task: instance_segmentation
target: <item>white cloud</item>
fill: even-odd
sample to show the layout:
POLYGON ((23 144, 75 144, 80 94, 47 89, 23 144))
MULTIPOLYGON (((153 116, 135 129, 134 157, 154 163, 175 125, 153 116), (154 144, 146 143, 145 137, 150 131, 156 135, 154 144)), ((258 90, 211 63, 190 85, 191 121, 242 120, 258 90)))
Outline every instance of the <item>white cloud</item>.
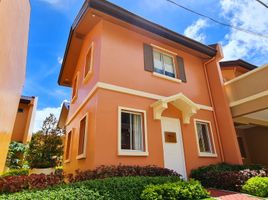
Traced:
POLYGON ((185 29, 184 34, 184 35, 200 42, 203 42, 204 44, 206 37, 206 35, 200 31, 208 26, 207 21, 203 19, 199 19, 185 29))
MULTIPOLYGON (((268 36, 268 14, 267 9, 255 1, 233 0, 220 0, 221 6, 223 11, 223 15, 225 19, 229 20, 232 25, 241 27, 245 29, 263 34, 268 36)), ((247 60, 252 60, 260 64, 267 62, 268 46, 268 39, 267 39, 239 31, 231 29, 229 33, 225 36, 225 41, 223 41, 224 60, 243 58, 247 60)))
MULTIPOLYGON (((35 119, 34 128, 33 132, 36 132, 42 129, 42 126, 43 122, 47 116, 48 117, 50 114, 50 113, 54 114, 57 119, 58 119, 61 111, 62 103, 60 107, 47 107, 40 110, 37 110, 36 112, 35 119)), ((66 100, 62 101, 64 102, 68 101, 66 100)))
POLYGON ((63 60, 63 58, 62 57, 58 57, 57 60, 59 64, 62 64, 63 60))

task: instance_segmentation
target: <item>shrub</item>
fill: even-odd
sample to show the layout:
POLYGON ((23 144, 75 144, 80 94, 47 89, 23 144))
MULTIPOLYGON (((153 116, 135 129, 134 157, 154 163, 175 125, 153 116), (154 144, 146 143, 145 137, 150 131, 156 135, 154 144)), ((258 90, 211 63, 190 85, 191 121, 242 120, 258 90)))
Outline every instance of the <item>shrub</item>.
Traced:
POLYGON ((201 167, 197 169, 192 171, 190 177, 200 181, 204 187, 211 187, 221 189, 236 191, 240 191, 242 186, 249 178, 257 176, 267 176, 267 170, 258 165, 252 165, 248 166, 244 165, 231 165, 223 163, 222 164, 214 165, 210 165, 205 167, 201 167))
POLYGON ((18 142, 13 141, 13 142, 10 143, 8 152, 6 164, 8 168, 13 169, 18 169, 22 168, 23 164, 24 156, 24 154, 26 150, 26 145, 18 142))
POLYGON ((140 195, 147 185, 154 184, 161 184, 169 182, 176 182, 180 180, 180 178, 176 176, 162 177, 144 177, 140 176, 142 177, 119 177, 102 179, 96 180, 92 180, 81 182, 74 183, 73 182, 72 187, 81 187, 81 185, 94 190, 99 191, 102 195, 106 193, 108 193, 112 199, 121 200, 136 200, 140 199, 140 195))
POLYGON ((247 180, 247 181, 243 187, 242 186, 242 191, 249 194, 261 197, 268 197, 268 177, 254 177, 247 180))
POLYGON ((169 169, 157 167, 155 166, 128 166, 121 165, 117 166, 100 166, 93 170, 89 170, 81 172, 82 171, 77 170, 75 175, 69 174, 68 177, 69 182, 74 182, 87 180, 96 179, 101 179, 110 177, 114 177, 135 176, 147 176, 151 177, 158 176, 176 176, 180 177, 182 176, 177 173, 169 169))
MULTIPOLYGON (((11 194, 7 195, 7 194, 0 196, 0 200, 5 199, 10 199, 14 200, 19 199, 25 200, 32 199, 53 199, 60 195, 65 195, 66 199, 70 199, 73 197, 77 197, 74 199, 87 199, 88 196, 84 196, 83 198, 78 198, 79 196, 74 194, 81 189, 83 191, 89 191, 87 190, 97 191, 100 196, 105 196, 104 200, 108 199, 125 200, 139 200, 142 192, 147 185, 154 184, 162 184, 170 182, 176 182, 180 181, 180 178, 176 176, 169 176, 167 177, 121 177, 92 180, 67 184, 63 184, 41 191, 27 191, 19 193, 11 194), (62 190, 66 192, 61 193, 62 190), (24 198, 20 198, 21 195, 24 198), (52 196, 50 197, 50 193, 52 196)), ((58 199, 62 199, 59 196, 58 199)), ((86 195, 85 193, 82 194, 86 195)))
POLYGON ((60 188, 56 190, 49 189, 41 191, 36 191, 30 192, 24 191, 26 192, 17 193, 10 195, 4 195, 0 196, 0 200, 25 200, 34 199, 53 200, 67 200, 65 199, 72 200, 80 199, 95 200, 110 200, 109 196, 105 195, 101 195, 97 192, 91 190, 85 187, 75 188, 71 188, 67 187, 65 188, 60 188))
POLYGON ((12 176, 4 177, 0 178, 0 193, 10 193, 17 192, 28 189, 43 189, 45 188, 63 183, 63 176, 56 175, 50 174, 52 175, 36 174, 32 174, 28 176, 24 175, 18 176, 12 176))
POLYGON ((12 169, 2 174, 2 177, 12 176, 27 175, 29 174, 29 169, 21 168, 23 169, 12 169))
POLYGON ((198 181, 190 180, 189 182, 185 182, 181 181, 173 183, 167 183, 160 185, 150 185, 146 187, 143 191, 141 195, 141 199, 146 200, 160 200, 164 199, 189 200, 197 200, 207 198, 209 197, 209 193, 204 189, 198 181))

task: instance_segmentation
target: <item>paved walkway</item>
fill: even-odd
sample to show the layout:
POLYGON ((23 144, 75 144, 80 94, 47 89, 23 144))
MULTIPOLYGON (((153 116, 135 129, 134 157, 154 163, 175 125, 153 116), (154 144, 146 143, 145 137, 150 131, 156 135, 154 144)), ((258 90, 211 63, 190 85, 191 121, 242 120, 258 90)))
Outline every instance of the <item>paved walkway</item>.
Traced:
POLYGON ((260 200, 260 198, 253 197, 245 194, 242 194, 234 192, 222 190, 210 189, 207 190, 211 193, 211 196, 221 200, 260 200))

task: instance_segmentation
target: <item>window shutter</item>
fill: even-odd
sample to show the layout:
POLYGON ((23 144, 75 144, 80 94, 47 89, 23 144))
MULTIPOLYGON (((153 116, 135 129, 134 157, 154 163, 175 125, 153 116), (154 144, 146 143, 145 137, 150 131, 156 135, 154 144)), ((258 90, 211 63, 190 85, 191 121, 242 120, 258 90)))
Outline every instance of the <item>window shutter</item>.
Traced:
POLYGON ((153 55, 153 50, 152 46, 148 45, 149 44, 145 44, 143 45, 144 49, 144 70, 146 71, 153 72, 154 70, 153 55))
POLYGON ((181 81, 186 83, 187 82, 186 77, 184 65, 184 61, 182 57, 177 56, 176 58, 177 60, 177 76, 181 81))

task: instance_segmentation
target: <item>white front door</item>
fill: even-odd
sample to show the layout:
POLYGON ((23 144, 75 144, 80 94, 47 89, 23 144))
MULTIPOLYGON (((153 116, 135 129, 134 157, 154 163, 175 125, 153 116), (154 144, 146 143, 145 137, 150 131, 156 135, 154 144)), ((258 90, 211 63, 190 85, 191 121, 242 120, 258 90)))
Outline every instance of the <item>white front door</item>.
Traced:
POLYGON ((173 118, 162 117, 161 119, 162 131, 162 136, 164 155, 164 167, 175 171, 182 175, 185 179, 187 178, 186 173, 185 164, 184 151, 182 138, 180 122, 179 119, 173 118))

